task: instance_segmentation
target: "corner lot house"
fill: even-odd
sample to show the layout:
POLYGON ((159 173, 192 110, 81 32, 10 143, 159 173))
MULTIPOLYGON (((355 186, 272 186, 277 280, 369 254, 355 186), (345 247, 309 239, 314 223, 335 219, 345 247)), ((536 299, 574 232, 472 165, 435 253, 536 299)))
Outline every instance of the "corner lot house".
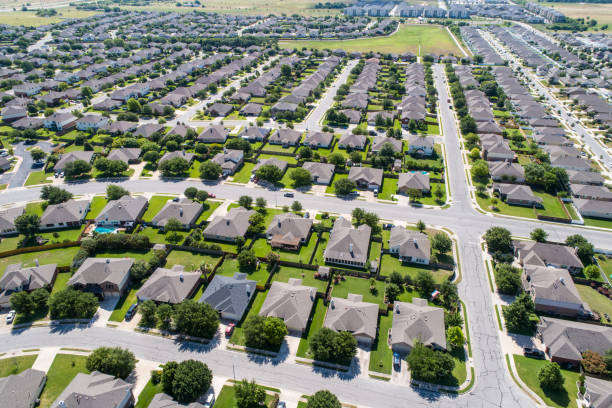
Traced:
POLYGON ((124 196, 119 199, 109 201, 95 220, 97 224, 104 225, 127 226, 133 226, 140 220, 148 205, 148 200, 142 196, 133 197, 129 196, 124 196))
POLYGON ((592 217, 608 219, 612 219, 612 202, 607 201, 595 200, 577 199, 573 199, 574 204, 582 216, 587 217, 592 217))
POLYGON ((216 217, 211 221, 203 232, 203 237, 210 239, 228 241, 234 241, 239 236, 244 236, 246 233, 249 226, 249 218, 256 212, 252 210, 247 210, 242 207, 237 208, 232 208, 225 217, 216 217))
POLYGON ((431 156, 434 151, 434 142, 432 138, 424 137, 425 136, 410 135, 409 138, 408 154, 412 155, 423 156, 431 156))
POLYGON ((542 207, 543 198, 535 195, 530 187, 526 185, 520 185, 504 183, 494 183, 492 187, 493 191, 498 193, 501 199, 508 204, 513 205, 531 206, 542 207))
POLYGON ((333 164, 326 163, 308 162, 304 162, 302 167, 310 173, 313 184, 329 185, 334 175, 335 167, 333 164))
POLYGON ((313 220, 309 218, 305 218, 293 213, 284 213, 275 216, 268 228, 266 234, 268 241, 273 248, 278 248, 290 250, 298 250, 300 245, 307 244, 311 231, 313 220))
POLYGON ((59 159, 54 166, 54 170, 63 170, 68 163, 73 162, 78 160, 82 160, 90 163, 93 157, 94 153, 93 151, 74 151, 60 155, 59 159))
POLYGON ((488 162, 489 169, 491 177, 494 181, 511 181, 519 183, 525 183, 525 176, 523 167, 517 163, 508 162, 504 161, 498 161, 496 162, 488 162))
POLYGON ((141 148, 117 148, 119 149, 114 149, 108 154, 107 159, 112 160, 118 160, 130 164, 139 162, 139 158, 141 153, 141 148))
POLYGON ((64 402, 62 408, 102 408, 127 408, 133 406, 134 402, 134 398, 132 392, 133 385, 122 380, 109 375, 95 371, 90 374, 78 373, 75 377, 52 405, 52 407, 61 407, 60 402, 64 402))
POLYGON ((22 268, 22 263, 8 265, 4 273, 0 279, 0 308, 10 307, 10 296, 14 293, 21 291, 25 291, 30 292, 37 289, 44 288, 51 288, 55 281, 57 274, 57 264, 52 264, 22 268))
POLYGON ((326 263, 333 263, 359 267, 365 267, 368 257, 371 228, 365 224, 361 225, 355 229, 347 219, 339 217, 334 223, 332 230, 331 229, 329 240, 324 252, 324 258, 326 263))
POLYGON ((348 175, 348 179, 352 181, 356 184, 358 188, 374 190, 380 190, 382 185, 383 177, 383 170, 381 169, 365 167, 351 167, 348 175))
MULTIPOLYGON (((444 311, 442 308, 429 306, 426 299, 416 298, 412 298, 412 303, 401 302, 395 301, 393 311, 393 318, 391 332, 391 346, 394 351, 404 354, 408 354, 416 342, 418 341, 433 349, 446 350, 447 346, 446 341, 446 332, 444 322, 444 311)), ((383 338, 387 333, 382 333, 383 338)))
POLYGON ((546 352, 552 361, 562 364, 565 363, 578 366, 582 359, 582 353, 589 349, 602 355, 608 350, 612 349, 612 328, 609 327, 546 317, 541 317, 538 329, 538 336, 542 341, 546 347, 546 352))
POLYGON ((162 303, 177 304, 192 296, 196 290, 200 282, 200 272, 185 272, 183 265, 174 265, 171 269, 161 268, 157 268, 154 273, 150 276, 136 294, 139 302, 147 300, 152 300, 157 303, 162 303))
POLYGON ((89 210, 90 204, 89 200, 75 200, 71 199, 64 203, 52 205, 48 205, 41 217, 40 222, 40 229, 42 230, 59 228, 80 227, 85 217, 89 210))
POLYGON ((220 313, 221 318, 235 321, 239 321, 244 314, 256 289, 256 282, 252 280, 247 280, 247 274, 238 272, 232 277, 217 275, 212 280, 199 300, 200 303, 207 303, 220 313))
POLYGON ((514 253, 521 265, 525 266, 529 265, 538 266, 547 266, 566 269, 572 273, 576 273, 582 270, 584 266, 578 257, 576 249, 568 246, 558 244, 546 243, 541 243, 530 241, 523 241, 515 240, 513 243, 514 253))
POLYGON ((297 336, 301 336, 308 324, 310 313, 316 297, 316 289, 312 287, 303 286, 301 279, 290 278, 288 283, 280 282, 273 282, 259 313, 261 316, 281 318, 285 323, 289 331, 297 336))
POLYGON ((33 408, 37 405, 38 399, 46 382, 46 373, 43 371, 29 368, 17 375, 11 375, 0 379, 0 406, 4 407, 21 408, 33 408))
POLYGON ((197 220, 203 210, 203 205, 188 199, 182 199, 177 202, 171 200, 167 201, 163 208, 156 214, 152 220, 152 225, 163 229, 170 219, 176 219, 181 223, 184 229, 189 229, 195 226, 197 220))
POLYGON ((404 262, 409 262, 423 264, 430 264, 431 245, 428 237, 426 234, 415 231, 407 230, 406 228, 397 226, 391 230, 389 241, 389 253, 396 255, 404 262))
POLYGON ((343 331, 347 331, 351 333, 361 345, 370 347, 373 341, 376 337, 379 305, 362 301, 362 295, 352 294, 348 294, 348 298, 344 299, 335 297, 331 299, 324 322, 324 326, 338 332, 343 331))
POLYGON ((87 258, 79 268, 69 280, 68 284, 76 289, 92 293, 102 298, 106 296, 119 296, 124 293, 127 287, 130 275, 130 270, 134 262, 134 258, 87 258))

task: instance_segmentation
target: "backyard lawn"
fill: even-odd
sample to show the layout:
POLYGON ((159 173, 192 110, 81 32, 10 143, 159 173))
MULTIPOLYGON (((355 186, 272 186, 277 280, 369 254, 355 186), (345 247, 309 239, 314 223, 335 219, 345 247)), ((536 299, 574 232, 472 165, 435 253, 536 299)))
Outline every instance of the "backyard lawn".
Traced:
POLYGON ((154 216, 162 209, 167 202, 176 196, 158 195, 153 195, 149 201, 148 207, 142 218, 143 221, 149 223, 153 220, 154 216))
MULTIPOLYGON (((232 277, 236 272, 240 272, 238 262, 236 258, 230 258, 226 257, 221 265, 217 269, 215 275, 227 276, 232 277)), ((259 269, 252 272, 248 273, 247 279, 256 281, 258 285, 263 285, 267 282, 269 275, 267 268, 267 264, 261 262, 259 269)))
POLYGON ((259 312, 263 304, 268 293, 268 291, 263 292, 261 291, 256 291, 251 301, 250 306, 247 311, 243 318, 236 326, 230 340, 233 344, 245 346, 244 332, 242 328, 243 323, 248 317, 257 315, 259 312))
POLYGON ((547 361, 533 359, 518 355, 514 355, 513 357, 520 378, 528 387, 544 400, 546 405, 554 407, 568 407, 577 408, 576 397, 578 389, 576 384, 580 373, 562 369, 561 371, 565 380, 564 385, 564 389, 560 391, 547 391, 542 389, 539 384, 538 377, 539 370, 547 361))
POLYGON ((86 217, 87 220, 92 220, 96 218, 100 213, 109 201, 103 196, 94 196, 90 204, 90 209, 86 217))
POLYGON ((302 269, 285 266, 280 266, 279 268, 272 278, 273 281, 286 282, 291 278, 300 279, 302 280, 302 285, 316 288, 318 292, 325 293, 328 284, 328 280, 316 279, 314 277, 315 271, 307 269, 302 269))
POLYGON ((388 313, 384 315, 379 315, 378 328, 378 334, 372 346, 370 355, 369 370, 387 374, 391 374, 393 353, 388 344, 388 334, 392 325, 393 313, 388 313))
POLYGON ((280 160, 286 161, 290 164, 297 164, 297 159, 293 156, 286 156, 271 154, 261 154, 258 156, 258 160, 261 160, 270 158, 274 158, 280 160))
POLYGON ((40 398, 40 407, 45 408, 50 407, 52 404, 78 373, 87 373, 86 364, 87 356, 64 354, 57 354, 55 357, 51 366, 47 373, 47 379, 40 398))
MULTIPOLYGON (((167 237, 172 233, 168 233, 164 230, 151 227, 147 227, 140 230, 139 234, 149 237, 150 242, 155 243, 167 243, 167 237)), ((181 236, 181 241, 190 233, 187 231, 175 231, 175 233, 181 236)))
POLYGON ((273 251, 279 254, 281 260, 286 261, 308 264, 309 262, 317 242, 317 234, 312 233, 307 245, 301 245, 299 251, 295 251, 274 249, 268 244, 266 238, 261 238, 254 242, 252 249, 258 257, 265 257, 269 252, 273 251))
POLYGON ((321 265, 325 265, 324 257, 324 253, 327 243, 329 239, 329 232, 325 232, 321 234, 321 235, 319 243, 317 247, 316 253, 312 263, 314 264, 321 265))
POLYGON ((361 278, 350 276, 345 276, 343 281, 341 278, 337 284, 332 280, 331 288, 332 286, 331 296, 346 299, 349 294, 358 294, 363 296, 363 302, 378 303, 382 309, 387 307, 384 301, 385 282, 376 280, 375 283, 375 290, 371 291, 370 288, 371 283, 369 279, 361 278))
POLYGON ((78 245, 73 247, 61 248, 35 252, 25 253, 7 257, 0 258, 0 270, 2 274, 8 265, 21 262, 23 267, 31 266, 35 265, 35 260, 39 260, 43 264, 49 264, 54 263, 60 266, 67 266, 71 265, 73 259, 79 249, 78 245))
POLYGON ((601 294, 594 289, 589 286, 577 284, 576 287, 583 301, 587 303, 587 304, 593 312, 597 312, 600 316, 602 323, 610 325, 612 323, 604 317, 604 313, 607 313, 612 320, 612 300, 601 294))
POLYGON ((136 260, 141 260, 148 261, 153 255, 153 250, 147 251, 110 251, 98 253, 96 255, 97 258, 133 258, 136 260))
POLYGON ((0 377, 6 377, 10 375, 18 374, 22 372, 27 369, 31 368, 38 356, 36 353, 32 355, 17 356, 6 358, 0 359, 0 377))
POLYGON ((326 307, 322 298, 317 298, 311 312, 311 318, 309 321, 309 325, 300 340, 297 352, 297 357, 312 358, 309 349, 309 339, 313 337, 322 327, 324 322, 326 311, 326 307))
POLYGON ((441 269, 433 269, 425 265, 407 264, 402 262, 396 257, 389 254, 383 254, 381 263, 380 272, 380 276, 389 276, 394 271, 400 272, 403 276, 410 275, 414 280, 422 269, 431 272, 431 273, 436 283, 441 283, 448 279, 448 277, 452 275, 452 271, 441 269))
POLYGON ((185 271, 192 271, 198 269, 200 265, 205 264, 211 269, 217 264, 221 257, 204 254, 196 252, 192 252, 177 250, 172 250, 166 258, 166 268, 171 268, 175 265, 179 264, 185 266, 185 271))
POLYGON ((156 394, 163 392, 161 380, 158 384, 153 384, 151 380, 149 380, 139 395, 136 403, 134 408, 147 408, 152 400, 156 394))

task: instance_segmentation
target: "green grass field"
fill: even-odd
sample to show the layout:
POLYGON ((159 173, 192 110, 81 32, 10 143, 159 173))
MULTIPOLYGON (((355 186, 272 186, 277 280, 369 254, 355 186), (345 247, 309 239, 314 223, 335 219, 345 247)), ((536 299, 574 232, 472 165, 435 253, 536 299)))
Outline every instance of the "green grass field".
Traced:
MULTIPOLYGON (((36 185, 40 184, 51 183, 51 180, 48 180, 48 178, 53 176, 53 173, 49 172, 47 173, 41 170, 42 171, 34 171, 30 172, 26 180, 24 185, 27 186, 36 185)), ((1 15, 5 13, 0 13, 1 15)))
POLYGON ((110 321, 119 322, 123 321, 126 313, 131 305, 137 302, 136 293, 138 289, 132 288, 127 294, 121 297, 119 301, 116 305, 114 310, 109 318, 110 321))
POLYGON ((421 266, 414 264, 406 264, 401 262, 398 257, 393 256, 389 254, 383 254, 381 262, 380 273, 383 276, 389 276, 394 271, 400 272, 403 275, 410 275, 414 280, 417 276, 420 270, 425 270, 430 271, 436 283, 441 283, 446 280, 452 273, 452 271, 440 269, 434 270, 425 266, 421 266))
POLYGON ((433 25, 403 25, 397 32, 389 36, 384 37, 349 40, 313 40, 279 41, 279 47, 284 48, 297 48, 334 49, 341 48, 348 52, 365 52, 400 53, 411 52, 418 55, 424 55, 429 53, 463 55, 444 27, 433 25))
POLYGON ((72 8, 60 8, 56 16, 46 17, 42 17, 36 16, 35 12, 31 11, 22 11, 4 12, 0 13, 0 24, 4 24, 16 26, 26 26, 35 27, 60 22, 66 19, 73 18, 86 18, 100 13, 96 12, 77 10, 72 8))
POLYGON ((363 301, 366 302, 379 304, 381 308, 386 307, 384 300, 385 282, 376 280, 375 285, 376 289, 373 291, 369 290, 371 284, 369 279, 359 278, 351 276, 345 276, 344 280, 340 280, 337 284, 332 281, 331 288, 332 286, 331 296, 346 299, 349 294, 358 294, 363 296, 363 301))
MULTIPOLYGON (((214 404, 215 408, 238 408, 236 397, 234 387, 228 385, 224 385, 221 390, 214 404)), ((272 400, 273 396, 267 393, 266 397, 265 406, 267 406, 272 400)))
POLYGON ((603 295, 599 293, 594 289, 589 286, 585 285, 576 285, 579 294, 583 301, 587 303, 591 309, 591 310, 600 314, 601 322, 605 324, 612 324, 604 317, 604 313, 606 313, 610 316, 612 316, 612 300, 603 295))
MULTIPOLYGON (((299 250, 297 251, 282 250, 274 249, 274 252, 279 254, 281 260, 293 262, 301 262, 304 264, 308 264, 314 250, 317 240, 317 235, 312 233, 307 245, 301 245, 299 250)), ((268 244, 266 239, 260 238, 254 244, 252 249, 257 256, 265 257, 269 252, 273 251, 271 246, 268 244)))
POLYGON ((312 358, 309 351, 309 339, 321 329, 323 325, 325 317, 326 311, 326 307, 324 304, 323 299, 317 297, 315 304, 311 313, 312 318, 307 329, 305 334, 301 338, 296 355, 299 357, 308 358, 312 358))
POLYGON ((230 339, 231 343, 244 346, 245 342, 244 332, 242 328, 242 325, 246 319, 250 316, 254 316, 258 314, 264 302, 268 292, 256 291, 251 301, 250 307, 239 324, 235 328, 234 332, 230 339))
POLYGON ((41 264, 48 264, 55 263, 59 266, 69 266, 80 247, 76 246, 75 247, 61 248, 37 252, 25 253, 8 257, 0 258, 0 270, 3 274, 8 265, 21 262, 23 267, 35 265, 35 260, 38 259, 41 264))
POLYGON ((234 174, 233 179, 232 181, 245 184, 249 182, 250 178, 253 173, 253 169, 255 165, 254 163, 247 162, 246 161, 238 172, 234 174))
POLYGON ((57 354, 50 368, 47 373, 47 380, 40 398, 40 407, 45 408, 49 407, 69 384, 78 373, 87 373, 86 364, 87 357, 83 356, 66 354, 57 354))
POLYGON ((198 224, 202 222, 207 220, 214 211, 214 210, 220 206, 222 202, 218 201, 207 201, 203 203, 203 205, 204 209, 200 216, 196 222, 196 224, 198 224))
MULTIPOLYGON (((237 259, 225 258, 222 264, 217 268, 216 275, 227 276, 233 276, 237 272, 239 272, 239 267, 237 259)), ((256 281, 258 285, 263 285, 267 282, 269 275, 266 264, 260 264, 259 270, 248 273, 247 279, 256 281)))
POLYGON ((303 285, 316 288, 318 292, 324 293, 328 284, 328 280, 314 279, 314 271, 306 269, 302 269, 285 266, 281 266, 274 275, 272 281, 287 282, 290 278, 301 279, 303 285))
POLYGON ((378 334, 372 346, 370 355, 369 370, 387 374, 391 374, 392 366, 392 359, 393 353, 387 342, 389 330, 390 330, 392 325, 393 313, 388 313, 385 315, 379 315, 378 328, 379 326, 378 334))
POLYGON ((104 208, 108 202, 108 200, 103 196, 94 196, 90 204, 90 209, 86 217, 87 220, 92 220, 96 218, 104 208))
POLYGON ((163 392, 161 381, 157 384, 153 384, 151 380, 149 380, 139 395, 136 403, 134 408, 147 408, 155 395, 163 392))
POLYGON ((31 368, 33 364, 38 356, 36 353, 32 355, 17 356, 13 357, 0 359, 0 377, 6 377, 10 375, 18 374, 22 372, 27 369, 31 368))
POLYGON ((168 201, 175 197, 174 196, 160 195, 153 195, 149 201, 149 205, 147 209, 142 218, 143 221, 148 223, 152 221, 155 216, 164 206, 168 201))
POLYGON ((192 271, 199 268, 201 264, 206 264, 212 269, 219 261, 220 257, 203 254, 195 252, 182 251, 178 250, 172 250, 166 259, 166 268, 171 268, 175 265, 179 264, 185 266, 185 271, 192 271))

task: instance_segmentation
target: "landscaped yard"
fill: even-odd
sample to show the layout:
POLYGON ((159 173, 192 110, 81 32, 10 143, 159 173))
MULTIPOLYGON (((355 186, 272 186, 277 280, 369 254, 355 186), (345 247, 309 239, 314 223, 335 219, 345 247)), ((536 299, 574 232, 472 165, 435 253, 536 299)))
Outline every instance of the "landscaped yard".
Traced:
POLYGON ((90 204, 90 209, 86 217, 87 220, 92 220, 96 218, 100 213, 109 201, 103 196, 94 196, 90 204))
POLYGON ((311 318, 309 321, 309 325, 300 340, 296 355, 299 357, 308 358, 312 358, 309 351, 309 339, 321 329, 324 322, 326 311, 326 307, 322 298, 317 298, 311 312, 311 318))
POLYGON ((388 334, 392 324, 393 314, 392 312, 385 315, 379 315, 378 328, 378 334, 372 345, 370 356, 369 369, 368 370, 387 374, 391 374, 393 353, 388 344, 388 334))
POLYGON ((587 304, 593 312, 597 312, 600 316, 602 323, 610 325, 612 323, 604 317, 604 313, 607 313, 611 320, 612 318, 612 300, 601 294, 594 289, 589 286, 577 284, 576 287, 579 293, 582 300, 587 303, 587 304))
POLYGON ((153 384, 151 380, 149 380, 139 395, 136 403, 134 408, 147 408, 155 395, 163 392, 161 380, 158 384, 153 384))
POLYGON ((203 211, 200 216, 196 222, 198 224, 202 222, 207 220, 214 211, 215 209, 219 207, 222 203, 221 201, 212 201, 208 200, 203 203, 203 211))
POLYGON ((577 408, 576 397, 578 389, 576 384, 580 373, 567 370, 561 370, 563 376, 565 380, 563 391, 547 391, 542 389, 539 384, 538 375, 539 371, 546 361, 533 359, 518 355, 514 355, 513 357, 520 378, 530 389, 543 399, 546 405, 556 407, 566 407, 577 408))
POLYGON ((264 302, 268 292, 256 291, 251 301, 250 306, 240 322, 236 326, 232 335, 230 339, 231 343, 244 346, 245 344, 244 332, 242 328, 242 325, 247 318, 258 314, 264 302))
POLYGON ((234 174, 233 179, 232 181, 245 184, 249 182, 250 178, 253 173, 253 169, 255 165, 255 163, 248 162, 244 162, 244 163, 239 171, 234 174))
POLYGON ((203 264, 207 265, 210 270, 217 264, 221 257, 219 256, 215 256, 194 252, 176 250, 172 250, 166 258, 166 268, 171 268, 175 265, 184 265, 186 271, 192 271, 198 269, 203 264))
POLYGON ((346 299, 349 294, 358 294, 363 296, 363 302, 378 303, 381 308, 386 308, 386 304, 384 304, 384 293, 386 284, 382 281, 374 280, 375 290, 371 291, 370 289, 371 283, 370 279, 361 278, 350 276, 346 276, 336 284, 332 278, 331 288, 332 286, 331 296, 346 299))
POLYGON ((126 312, 132 304, 137 303, 136 291, 139 289, 135 288, 131 288, 128 293, 120 298, 109 318, 110 321, 118 322, 122 322, 124 320, 126 312))
POLYGON ((328 279, 315 279, 314 275, 316 271, 285 266, 280 266, 272 279, 273 281, 286 282, 291 278, 301 279, 304 286, 315 287, 319 293, 325 293, 328 283, 328 279))
POLYGON ((153 220, 154 216, 161 210, 168 201, 174 198, 174 196, 160 195, 153 195, 149 201, 148 207, 142 218, 143 221, 149 223, 153 220))
POLYGON ((40 407, 45 408, 50 407, 52 404, 78 373, 87 373, 86 365, 87 356, 64 354, 57 354, 55 357, 51 366, 47 373, 47 379, 40 398, 40 407))
MULTIPOLYGON (((215 404, 214 403, 215 408, 237 408, 237 403, 234 388, 234 386, 224 385, 221 390, 217 397, 215 404)), ((267 406, 272 400, 273 396, 267 393, 266 397, 265 406, 267 406)))
POLYGON ((52 172, 46 172, 43 170, 39 171, 34 171, 30 172, 26 180, 24 185, 27 186, 43 184, 47 183, 51 183, 51 180, 47 179, 54 176, 52 172))
MULTIPOLYGON (((238 263, 237 259, 233 258, 226 257, 221 265, 216 269, 216 275, 227 276, 233 277, 236 272, 240 272, 238 263)), ((254 280, 256 281, 258 285, 263 285, 267 282, 269 275, 267 268, 267 264, 261 262, 259 269, 252 272, 248 273, 247 279, 254 280)))
POLYGON ((0 377, 6 377, 10 375, 18 374, 22 372, 27 369, 31 368, 38 356, 36 353, 32 355, 17 356, 6 358, 0 359, 0 377))
POLYGON ((61 248, 35 252, 25 253, 8 257, 0 258, 0 266, 1 276, 8 265, 21 262, 23 267, 35 265, 35 260, 39 260, 41 264, 49 264, 54 263, 60 266, 67 266, 71 265, 73 259, 79 249, 78 245, 73 247, 61 248))
POLYGON ((438 284, 448 279, 452 275, 452 271, 441 269, 433 269, 427 265, 407 264, 400 261, 398 257, 387 254, 383 254, 381 263, 380 272, 380 276, 389 276, 394 271, 400 272, 403 276, 410 275, 414 280, 422 269, 430 272, 438 284))
POLYGON ((301 245, 299 250, 297 251, 284 250, 274 249, 268 244, 266 239, 261 238, 254 242, 252 249, 258 257, 265 257, 269 252, 273 251, 279 254, 281 260, 299 263, 308 264, 314 250, 317 240, 317 235, 314 233, 311 235, 307 245, 301 245))

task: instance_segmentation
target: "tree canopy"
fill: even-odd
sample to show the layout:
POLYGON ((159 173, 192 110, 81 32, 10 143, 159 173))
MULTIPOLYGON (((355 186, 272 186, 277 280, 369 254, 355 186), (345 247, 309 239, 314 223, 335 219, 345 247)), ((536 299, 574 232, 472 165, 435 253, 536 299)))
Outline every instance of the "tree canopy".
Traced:
POLYGON ((87 370, 92 371, 99 371, 125 380, 135 368, 136 360, 132 352, 126 349, 118 347, 99 347, 92 352, 88 357, 86 363, 87 370))

